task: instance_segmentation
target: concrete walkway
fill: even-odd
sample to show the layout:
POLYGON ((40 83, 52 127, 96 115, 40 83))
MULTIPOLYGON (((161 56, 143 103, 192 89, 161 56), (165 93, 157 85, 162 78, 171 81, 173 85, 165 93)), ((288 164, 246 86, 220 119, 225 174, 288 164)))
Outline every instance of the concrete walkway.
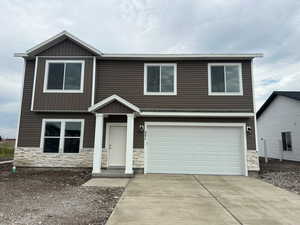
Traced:
POLYGON ((172 225, 211 225, 233 225, 237 224, 258 225, 293 225, 300 224, 300 196, 278 188, 254 178, 234 176, 172 175, 137 175, 135 178, 131 179, 122 197, 106 225, 151 225, 155 224, 172 225))
POLYGON ((127 183, 128 185, 129 179, 127 178, 93 178, 91 179, 82 185, 83 186, 101 187, 126 187, 127 183))

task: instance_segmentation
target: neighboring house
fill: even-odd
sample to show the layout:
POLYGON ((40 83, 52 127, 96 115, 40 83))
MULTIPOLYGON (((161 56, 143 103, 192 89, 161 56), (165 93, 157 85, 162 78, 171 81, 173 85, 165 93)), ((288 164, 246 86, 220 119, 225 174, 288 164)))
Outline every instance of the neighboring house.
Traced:
POLYGON ((125 174, 132 174, 134 169, 143 169, 145 173, 225 174, 246 175, 251 171, 259 171, 256 148, 255 117, 253 100, 252 59, 263 55, 259 54, 105 54, 64 31, 24 53, 15 55, 25 59, 24 88, 15 157, 15 166, 46 167, 93 167, 93 174, 100 174, 102 168, 124 168, 125 174))
POLYGON ((257 113, 258 134, 259 156, 278 159, 300 161, 300 91, 274 91, 262 106, 257 113))

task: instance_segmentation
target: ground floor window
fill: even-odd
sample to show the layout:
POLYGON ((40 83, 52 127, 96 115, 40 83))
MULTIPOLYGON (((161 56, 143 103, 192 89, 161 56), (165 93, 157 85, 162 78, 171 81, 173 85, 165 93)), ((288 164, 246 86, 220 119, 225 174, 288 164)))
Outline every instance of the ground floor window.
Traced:
POLYGON ((42 126, 41 144, 41 148, 43 148, 43 152, 48 153, 78 153, 82 147, 83 140, 84 120, 82 119, 43 119, 42 126))
POLYGON ((282 139, 283 151, 292 151, 292 143, 291 136, 291 132, 282 132, 281 135, 282 135, 282 139))

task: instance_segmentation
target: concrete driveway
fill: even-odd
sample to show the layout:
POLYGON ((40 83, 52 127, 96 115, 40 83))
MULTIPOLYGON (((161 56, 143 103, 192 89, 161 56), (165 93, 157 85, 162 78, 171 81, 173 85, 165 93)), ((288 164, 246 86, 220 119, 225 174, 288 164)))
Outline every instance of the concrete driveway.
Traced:
POLYGON ((121 199, 117 205, 106 225, 151 225, 155 224, 170 225, 184 224, 185 225, 224 225, 228 224, 233 225, 237 224, 258 225, 293 225, 300 224, 300 196, 276 187, 254 178, 235 176, 216 176, 194 175, 166 175, 159 174, 155 175, 138 175, 130 181, 121 199))

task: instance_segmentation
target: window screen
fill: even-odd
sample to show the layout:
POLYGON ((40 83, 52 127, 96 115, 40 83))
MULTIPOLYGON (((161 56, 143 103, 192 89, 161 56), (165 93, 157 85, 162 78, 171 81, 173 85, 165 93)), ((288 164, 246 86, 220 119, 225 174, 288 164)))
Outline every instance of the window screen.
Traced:
POLYGON ((210 67, 211 91, 213 93, 238 93, 241 91, 240 82, 240 75, 239 66, 237 65, 213 65, 210 67))
POLYGON ((82 71, 82 63, 63 63, 49 62, 48 69, 48 73, 47 90, 62 90, 60 91, 67 90, 79 90, 81 89, 82 71))

